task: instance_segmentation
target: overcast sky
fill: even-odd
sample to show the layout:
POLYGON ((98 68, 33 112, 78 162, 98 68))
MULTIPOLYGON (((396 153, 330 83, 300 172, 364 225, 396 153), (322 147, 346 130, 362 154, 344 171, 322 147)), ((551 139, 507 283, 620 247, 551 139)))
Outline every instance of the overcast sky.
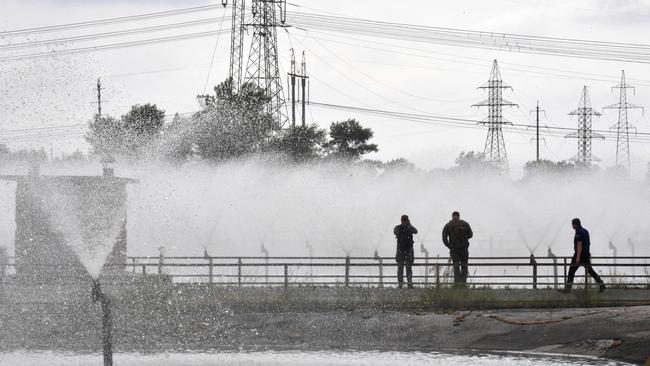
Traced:
MULTIPOLYGON (((621 70, 625 69, 629 83, 638 86, 629 102, 650 107, 650 65, 515 53, 390 40, 379 36, 367 38, 307 29, 290 28, 278 32, 282 69, 287 72, 290 47, 306 53, 311 84, 311 101, 415 113, 422 113, 462 118, 483 119, 487 112, 470 106, 486 97, 477 87, 487 81, 493 58, 499 61, 503 80, 514 88, 503 95, 520 106, 504 113, 511 122, 528 124, 534 122, 531 111, 537 99, 547 114, 542 124, 575 128, 578 122, 567 114, 577 107, 583 84, 588 86, 593 106, 598 108, 618 102, 618 93, 610 88, 618 83, 621 70)), ((230 35, 204 38, 53 58, 0 62, 0 87, 4 95, 0 99, 0 130, 86 123, 94 113, 96 77, 101 77, 104 84, 104 112, 118 117, 135 103, 155 103, 170 114, 197 110, 196 96, 227 77, 230 35), (210 71, 210 64, 216 43, 216 56, 210 71)), ((343 16, 433 26, 545 36, 646 44, 650 28, 650 0, 619 0, 525 1, 510 0, 432 1, 336 0, 324 1, 291 0, 288 11, 343 16)), ((380 152, 368 157, 385 160, 405 157, 424 169, 449 167, 461 151, 483 150, 487 128, 465 129, 395 120, 345 111, 334 111, 311 106, 306 119, 325 128, 333 121, 353 117, 374 130, 380 152)), ((175 1, 23 1, 1 0, 0 27, 2 31, 70 23, 211 4, 216 2, 195 0, 175 1)), ((0 37, 0 44, 96 33, 230 15, 230 9, 218 8, 205 12, 109 26, 33 35, 23 38, 0 37)), ((523 164, 535 157, 535 145, 531 142, 532 132, 510 132, 505 127, 504 132, 512 176, 520 176, 523 164)), ((50 47, 50 50, 81 47, 219 29, 217 24, 50 47)), ((42 146, 57 153, 89 148, 78 135, 27 141, 10 141, 11 147, 42 146)), ((543 158, 562 161, 577 153, 577 141, 548 135, 540 150, 543 158)), ((645 175, 650 155, 650 143, 632 142, 631 153, 634 177, 645 175)), ((594 141, 593 150, 603 167, 614 165, 616 141, 594 141)), ((593 123, 595 129, 607 129, 616 122, 617 111, 607 111, 593 123)), ((628 119, 642 131, 650 131, 647 117, 634 110, 628 119)), ((43 49, 28 49, 17 52, 37 52, 43 49)), ((0 50, 0 56, 11 55, 6 50, 0 50)))

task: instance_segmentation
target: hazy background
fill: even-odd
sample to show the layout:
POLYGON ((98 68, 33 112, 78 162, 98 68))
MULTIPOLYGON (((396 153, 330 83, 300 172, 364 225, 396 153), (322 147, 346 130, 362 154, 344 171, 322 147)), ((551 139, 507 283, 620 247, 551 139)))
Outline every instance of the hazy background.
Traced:
MULTIPOLYGON (((538 99, 546 114, 542 123, 555 126, 576 127, 578 122, 566 114, 577 107, 582 85, 589 85, 593 106, 597 109, 618 102, 618 95, 609 88, 618 84, 621 69, 625 69, 630 83, 637 86, 636 96, 631 96, 630 103, 650 105, 648 65, 514 53, 351 36, 306 29, 290 28, 278 32, 282 70, 288 71, 289 50, 292 46, 299 55, 305 49, 310 77, 312 101, 482 120, 487 112, 470 107, 485 98, 476 88, 488 80, 492 59, 499 59, 503 80, 515 89, 504 96, 521 107, 505 111, 506 118, 516 123, 533 123, 533 116, 529 113, 538 99)), ((0 130, 86 123, 93 116, 96 78, 102 77, 104 85, 104 112, 118 117, 136 103, 155 103, 169 113, 197 111, 196 95, 208 90, 227 76, 230 35, 59 57, 0 63, 0 83, 3 93, 0 103, 0 130), (216 43, 216 54, 211 72, 209 68, 216 43)), ((319 2, 296 0, 290 2, 289 11, 337 15, 434 26, 558 37, 646 44, 650 15, 650 0, 582 0, 570 1, 462 0, 453 2, 368 0, 319 2)), ((313 106, 307 111, 307 121, 326 127, 333 121, 354 117, 373 129, 380 151, 369 158, 387 160, 404 156, 424 169, 449 167, 462 150, 483 150, 486 128, 468 129, 403 121, 356 113, 323 109, 313 106)), ((68 23, 219 3, 215 1, 190 0, 182 1, 30 1, 4 0, 0 17, 0 31, 68 23)), ((77 129, 78 133, 60 137, 43 136, 26 140, 12 138, 12 133, 0 132, 0 141, 14 148, 42 146, 55 154, 88 148, 82 137, 84 129, 77 129)), ((523 164, 534 157, 533 132, 512 132, 505 128, 505 139, 513 177, 521 177, 523 164)), ((577 153, 576 141, 552 136, 543 131, 542 158, 564 161, 577 153)), ((121 25, 126 28, 229 16, 230 11, 219 8, 206 12, 121 25)), ((647 143, 631 142, 632 176, 639 180, 646 174, 650 148, 647 143)), ((614 165, 616 140, 594 141, 593 150, 603 167, 614 165)), ((119 25, 75 31, 35 35, 4 42, 26 41, 115 30, 119 25)), ((53 50, 140 39, 180 33, 176 31, 98 41, 57 45, 53 50)), ((593 123, 595 129, 607 129, 616 122, 617 111, 609 110, 593 123)), ((647 117, 636 111, 630 113, 630 121, 642 131, 648 131, 647 117)), ((219 23, 183 30, 189 32, 221 29, 219 23)))
MULTIPOLYGON (((309 167, 289 167, 263 160, 252 159, 217 166, 200 163, 175 166, 157 163, 118 167, 118 174, 138 178, 141 182, 129 186, 128 223, 128 255, 157 255, 161 245, 167 255, 185 255, 202 256, 205 249, 212 256, 237 256, 262 255, 260 248, 263 242, 271 256, 307 256, 306 240, 312 245, 316 256, 344 256, 347 250, 354 256, 372 256, 375 249, 383 256, 394 256, 395 240, 392 230, 402 213, 409 214, 419 233, 415 236, 417 253, 422 241, 432 255, 447 256, 447 251, 441 243, 441 229, 456 209, 474 230, 475 236, 471 241, 470 253, 474 256, 527 256, 532 253, 545 257, 549 246, 556 255, 571 255, 573 250, 573 233, 569 220, 579 216, 592 235, 592 255, 612 255, 607 242, 612 239, 618 248, 618 255, 631 255, 628 238, 635 243, 636 255, 649 255, 650 232, 648 228, 650 188, 644 185, 601 175, 520 181, 494 176, 399 170, 378 175, 374 170, 350 165, 326 164, 309 167)), ((0 186, 0 243, 6 244, 13 254, 14 216, 14 183, 2 182, 0 186)), ((73 170, 78 173, 92 174, 97 166, 73 170)))

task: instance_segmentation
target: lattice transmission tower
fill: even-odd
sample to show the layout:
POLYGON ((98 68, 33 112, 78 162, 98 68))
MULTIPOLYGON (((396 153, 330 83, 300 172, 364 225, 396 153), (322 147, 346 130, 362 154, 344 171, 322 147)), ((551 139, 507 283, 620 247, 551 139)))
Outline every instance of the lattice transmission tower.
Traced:
POLYGON ((494 165, 497 170, 500 174, 507 174, 509 168, 507 154, 502 129, 503 124, 512 124, 504 118, 502 112, 504 106, 512 107, 516 107, 516 104, 506 100, 502 97, 504 89, 513 89, 502 81, 497 61, 498 60, 494 60, 489 80, 483 85, 478 88, 487 90, 487 99, 473 105, 477 107, 488 107, 488 116, 481 123, 488 126, 488 131, 484 151, 487 161, 494 165))
POLYGON ((597 138, 604 139, 604 136, 592 132, 592 124, 593 116, 600 116, 601 114, 592 108, 590 99, 588 95, 587 86, 584 86, 579 105, 577 109, 568 114, 578 116, 578 130, 565 136, 565 138, 576 138, 578 141, 578 153, 575 159, 577 165, 581 165, 586 167, 590 167, 592 162, 592 139, 597 138))
MULTIPOLYGON (((229 76, 233 93, 237 93, 242 85, 243 61, 244 36, 245 28, 245 0, 232 0, 232 19, 231 42, 230 57, 229 72, 229 76)), ((227 0, 222 0, 223 5, 227 6, 227 0)))
POLYGON ((635 129, 633 126, 628 123, 628 109, 643 109, 643 107, 631 104, 627 102, 627 89, 631 89, 634 90, 634 87, 627 84, 625 77, 625 72, 623 69, 620 84, 611 88, 613 89, 617 88, 620 90, 619 99, 619 103, 604 107, 603 109, 618 109, 618 122, 611 127, 612 130, 616 130, 617 134, 617 142, 616 165, 626 167, 629 173, 630 170, 630 159, 629 136, 630 130, 635 129))
MULTIPOLYGON (((232 25, 230 63, 229 77, 231 78, 233 92, 238 92, 243 83, 253 83, 264 90, 265 95, 269 101, 266 106, 266 112, 273 116, 280 128, 288 125, 288 116, 279 67, 277 35, 277 28, 286 28, 286 0, 250 0, 251 7, 247 9, 245 0, 232 0, 232 25), (248 30, 252 30, 252 35, 249 52, 245 69, 244 68, 244 58, 245 36, 248 30)), ((222 0, 222 4, 227 5, 228 0, 222 0)))

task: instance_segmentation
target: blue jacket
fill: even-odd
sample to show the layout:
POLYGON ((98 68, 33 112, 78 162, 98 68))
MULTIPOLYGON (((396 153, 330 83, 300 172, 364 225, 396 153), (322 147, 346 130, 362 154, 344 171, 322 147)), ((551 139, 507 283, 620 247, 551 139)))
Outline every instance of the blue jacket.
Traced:
POLYGON ((577 252, 577 243, 582 241, 582 255, 590 254, 590 238, 588 230, 582 227, 580 227, 575 230, 574 243, 574 252, 578 253, 577 252))

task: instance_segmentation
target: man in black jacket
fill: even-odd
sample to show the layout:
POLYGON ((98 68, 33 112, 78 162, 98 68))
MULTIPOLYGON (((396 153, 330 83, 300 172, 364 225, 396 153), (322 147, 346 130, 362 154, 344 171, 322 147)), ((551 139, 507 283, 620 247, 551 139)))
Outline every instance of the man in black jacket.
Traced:
POLYGON ((460 219, 460 213, 455 210, 452 214, 452 219, 444 227, 442 231, 442 240, 445 246, 450 249, 450 256, 453 262, 454 276, 454 285, 461 285, 467 283, 468 271, 468 253, 469 241, 473 236, 472 229, 468 223, 460 219))
POLYGON ((591 265, 590 261, 591 257, 590 252, 590 236, 588 231, 582 227, 579 217, 572 220, 572 226, 575 231, 574 240, 574 252, 568 274, 565 289, 562 291, 567 293, 571 290, 575 274, 577 270, 580 266, 584 266, 587 273, 592 276, 599 285, 600 292, 604 291, 606 288, 602 280, 595 271, 591 265))
POLYGON ((403 287, 403 276, 404 268, 406 265, 406 272, 408 284, 408 288, 413 288, 412 279, 412 265, 414 261, 413 234, 417 234, 417 229, 410 224, 409 216, 405 215, 401 215, 401 225, 395 226, 394 231, 397 241, 397 247, 395 259, 398 265, 397 273, 398 285, 399 289, 403 287))

